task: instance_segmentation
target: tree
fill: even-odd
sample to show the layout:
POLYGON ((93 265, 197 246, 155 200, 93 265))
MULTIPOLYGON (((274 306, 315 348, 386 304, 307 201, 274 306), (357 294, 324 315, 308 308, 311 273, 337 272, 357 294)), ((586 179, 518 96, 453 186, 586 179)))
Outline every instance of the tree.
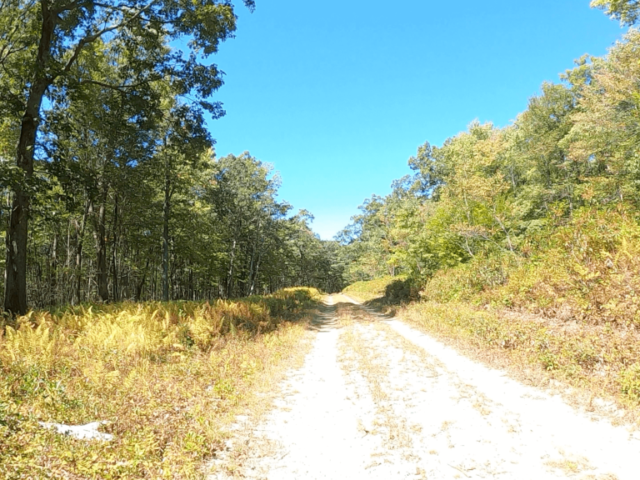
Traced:
MULTIPOLYGON (((45 117, 43 146, 49 159, 45 164, 51 176, 59 180, 68 200, 80 204, 74 207, 83 210, 82 219, 75 222, 76 236, 76 297, 79 302, 82 294, 80 287, 85 228, 88 222, 93 228, 97 268, 96 281, 100 298, 104 301, 109 300, 108 279, 109 275, 108 236, 117 236, 121 218, 123 190, 134 165, 142 164, 154 154, 153 133, 159 123, 154 119, 158 116, 160 96, 150 83, 134 89, 118 90, 98 84, 90 84, 81 89, 70 89, 53 87, 50 95, 52 106, 45 117), (109 196, 114 198, 112 228, 107 229, 109 196)), ((105 44, 97 40, 91 47, 93 58, 80 59, 74 68, 83 71, 92 71, 109 83, 117 83, 122 80, 123 67, 119 60, 117 43, 105 44)), ((117 282, 114 282, 114 298, 118 297, 117 282)))
POLYGON ((264 244, 268 240, 267 235, 273 233, 272 222, 284 216, 290 207, 286 204, 280 204, 274 200, 280 180, 276 177, 269 177, 272 169, 246 152, 239 156, 231 155, 221 158, 216 162, 214 175, 207 193, 208 200, 213 206, 212 214, 215 215, 215 224, 223 233, 222 243, 226 267, 222 284, 224 297, 230 297, 251 293, 255 287, 256 278, 259 270, 266 259, 263 258, 264 244))
POLYGON ((637 0, 592 0, 591 6, 605 10, 606 14, 620 21, 624 25, 631 25, 637 22, 637 21, 640 16, 640 2, 637 0))
POLYGON ((209 134, 203 127, 204 121, 200 111, 191 109, 186 105, 176 104, 165 113, 160 132, 161 143, 157 156, 160 166, 157 170, 162 173, 163 193, 163 231, 162 235, 163 253, 163 300, 168 302, 170 286, 169 276, 170 224, 172 213, 172 202, 175 192, 189 187, 193 181, 192 171, 201 168, 199 161, 207 149, 211 147, 211 140, 209 134))
POLYGON ((634 29, 625 36, 624 41, 617 43, 605 58, 594 59, 590 67, 590 82, 580 85, 578 107, 572 117, 573 124, 564 144, 573 162, 580 167, 586 182, 582 190, 585 197, 607 203, 615 199, 622 201, 629 200, 640 206, 640 116, 639 112, 640 100, 638 52, 640 48, 640 33, 634 29))
MULTIPOLYGON (((29 187, 34 170, 34 158, 38 128, 43 101, 52 85, 70 89, 79 89, 89 85, 100 85, 114 90, 125 91, 154 80, 170 77, 179 85, 183 95, 190 94, 199 106, 215 114, 220 114, 220 106, 206 100, 220 84, 220 75, 215 65, 204 65, 200 59, 216 52, 219 42, 232 35, 236 25, 232 3, 213 0, 189 2, 178 0, 110 0, 100 3, 89 0, 37 0, 26 3, 19 0, 5 0, 3 4, 0 40, 0 62, 3 97, 1 110, 10 112, 10 118, 21 118, 14 161, 23 176, 11 185, 13 199, 6 239, 5 296, 5 309, 13 313, 25 313, 27 309, 26 281, 28 224, 31 195, 29 187), (108 83, 91 71, 80 71, 74 67, 87 53, 91 45, 100 40, 113 42, 119 46, 126 68, 121 83, 108 83), (191 54, 187 57, 167 47, 168 42, 188 36, 191 54)), ((253 7, 253 0, 244 0, 246 6, 253 7)))

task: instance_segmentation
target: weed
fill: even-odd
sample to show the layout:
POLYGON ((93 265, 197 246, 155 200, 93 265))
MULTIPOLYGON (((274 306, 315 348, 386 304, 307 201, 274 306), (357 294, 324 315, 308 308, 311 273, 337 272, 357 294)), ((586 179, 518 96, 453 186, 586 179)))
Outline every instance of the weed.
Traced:
MULTIPOLYGON (((513 368, 513 372, 538 371, 543 377, 563 380, 575 387, 587 388, 591 394, 615 396, 625 405, 636 408, 640 402, 640 321, 640 227, 638 219, 621 207, 610 210, 587 208, 574 212, 571 221, 546 227, 529 240, 526 256, 497 253, 479 254, 467 263, 438 271, 428 279, 421 292, 421 301, 396 310, 404 318, 432 334, 459 346, 492 363, 513 368)), ((391 281, 387 278, 369 284, 361 282, 344 290, 369 301, 385 294, 380 284, 391 281)))
POLYGON ((619 377, 619 381, 622 393, 626 395, 630 398, 639 402, 640 402, 640 364, 636 363, 628 368, 621 371, 619 377))

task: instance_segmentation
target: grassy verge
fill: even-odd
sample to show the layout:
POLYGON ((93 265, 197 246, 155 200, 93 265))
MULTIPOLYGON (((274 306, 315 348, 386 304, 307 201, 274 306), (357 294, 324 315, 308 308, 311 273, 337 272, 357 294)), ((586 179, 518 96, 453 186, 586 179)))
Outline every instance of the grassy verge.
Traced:
POLYGON ((204 460, 220 447, 224 439, 223 426, 231 421, 235 412, 247 406, 247 400, 254 386, 290 357, 290 352, 305 334, 304 322, 285 322, 303 317, 319 300, 318 291, 293 288, 269 297, 256 297, 232 302, 220 301, 210 305, 186 302, 108 305, 36 312, 20 319, 16 330, 8 326, 0 341, 0 478, 199 478, 204 460), (97 420, 110 421, 102 430, 115 436, 112 442, 87 442, 56 434, 39 426, 39 421, 79 425, 97 420))
POLYGON ((582 326, 524 313, 516 313, 505 310, 488 309, 464 303, 451 302, 445 304, 434 302, 421 302, 401 307, 397 312, 401 317, 421 329, 469 354, 494 366, 508 369, 519 379, 541 386, 546 386, 553 379, 578 388, 585 396, 611 399, 632 410, 636 410, 640 401, 640 369, 636 363, 640 357, 640 337, 636 334, 605 326, 582 326))
MULTIPOLYGON (((577 388, 588 397, 603 397, 621 404, 638 420, 640 403, 640 277, 636 274, 640 268, 640 220, 620 209, 610 211, 591 209, 576 212, 570 221, 543 232, 522 246, 519 256, 506 252, 476 256, 471 262, 436 272, 426 283, 420 293, 422 301, 394 307, 402 317, 427 332, 495 366, 509 369, 519 377, 539 385, 549 384, 552 379, 577 388)), ((384 301, 373 300, 383 294, 381 279, 371 284, 361 283, 353 294, 376 305, 384 305, 384 301)))
POLYGON ((387 276, 368 281, 361 281, 350 285, 341 292, 362 301, 371 301, 383 299, 391 303, 410 297, 410 289, 405 276, 387 276))

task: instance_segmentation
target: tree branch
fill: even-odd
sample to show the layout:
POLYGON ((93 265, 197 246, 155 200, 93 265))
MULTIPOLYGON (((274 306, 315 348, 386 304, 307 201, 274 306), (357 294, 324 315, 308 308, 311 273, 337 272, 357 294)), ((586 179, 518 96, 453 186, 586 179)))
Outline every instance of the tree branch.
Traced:
POLYGON ((66 5, 63 5, 57 8, 52 10, 52 12, 56 15, 73 9, 79 6, 82 2, 82 0, 76 0, 66 5))
POLYGON ((125 85, 115 85, 95 80, 82 80, 77 83, 81 84, 91 84, 118 91, 126 91, 127 89, 136 88, 145 84, 149 82, 149 80, 141 82, 135 84, 125 85))
POLYGON ((74 49, 71 57, 67 62, 62 71, 66 74, 76 61, 82 50, 85 46, 92 43, 105 34, 119 29, 130 23, 142 15, 142 13, 152 6, 157 0, 151 0, 148 4, 143 7, 130 18, 110 27, 107 27, 91 35, 86 36, 80 40, 74 49))

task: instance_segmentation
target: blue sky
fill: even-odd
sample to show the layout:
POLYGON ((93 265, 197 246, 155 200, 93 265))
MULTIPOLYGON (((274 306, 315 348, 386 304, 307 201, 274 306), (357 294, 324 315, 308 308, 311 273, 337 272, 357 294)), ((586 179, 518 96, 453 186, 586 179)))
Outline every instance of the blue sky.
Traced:
POLYGON ((425 140, 437 146, 476 119, 505 126, 527 107, 528 98, 538 93, 542 81, 554 81, 583 54, 602 55, 624 32, 600 11, 589 8, 589 0, 538 0, 534 2, 507 0, 460 0, 453 2, 422 0, 397 0, 393 3, 374 0, 258 0, 254 14, 240 6, 237 36, 224 43, 214 60, 225 73, 225 84, 215 96, 225 104, 226 116, 209 124, 219 156, 247 151, 262 161, 271 163, 283 178, 279 196, 297 209, 306 208, 316 217, 312 228, 327 240, 346 225, 364 199, 373 194, 387 195, 392 181, 408 173, 407 160, 425 140))

